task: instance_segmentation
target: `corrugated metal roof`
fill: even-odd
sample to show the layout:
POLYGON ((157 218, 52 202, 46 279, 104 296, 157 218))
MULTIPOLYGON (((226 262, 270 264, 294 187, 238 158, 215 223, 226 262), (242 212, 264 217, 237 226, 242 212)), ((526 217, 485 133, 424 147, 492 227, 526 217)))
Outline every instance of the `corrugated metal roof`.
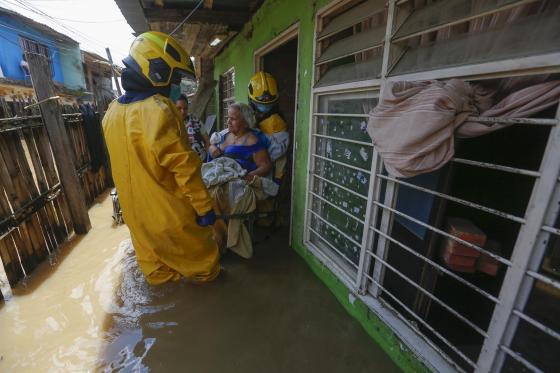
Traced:
POLYGON ((138 34, 149 31, 149 26, 144 14, 142 5, 140 0, 115 0, 116 3, 130 27, 138 34))

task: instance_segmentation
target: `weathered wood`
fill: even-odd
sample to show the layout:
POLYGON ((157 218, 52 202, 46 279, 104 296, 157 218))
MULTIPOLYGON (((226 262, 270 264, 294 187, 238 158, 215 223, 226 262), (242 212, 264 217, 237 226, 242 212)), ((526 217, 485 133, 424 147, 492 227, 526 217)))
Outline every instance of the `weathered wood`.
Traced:
MULTIPOLYGON (((35 196, 29 185, 26 185, 25 178, 25 171, 26 167, 19 160, 20 155, 16 147, 16 143, 20 141, 16 133, 10 133, 0 137, 0 144, 5 162, 9 173, 13 180, 14 192, 17 197, 12 206, 14 212, 20 211, 26 203, 32 200, 35 196)), ((21 226, 28 231, 35 257, 40 262, 47 254, 48 249, 45 242, 41 237, 41 228, 35 216, 30 216, 21 226)))
MULTIPOLYGON (((59 181, 50 146, 44 128, 37 128, 32 130, 37 134, 37 147, 45 172, 46 179, 50 188, 54 187, 59 181)), ((66 232, 65 236, 67 236, 73 229, 72 219, 67 205, 66 200, 63 196, 60 196, 53 201, 58 213, 65 225, 66 232)))
MULTIPOLYGON (((35 139, 31 129, 25 129, 22 131, 25 138, 26 143, 35 172, 40 193, 48 192, 49 188, 39 154, 36 145, 35 139)), ((57 213, 52 203, 47 203, 45 207, 47 215, 47 220, 51 226, 50 228, 54 235, 55 243, 55 247, 64 241, 66 236, 58 218, 57 213)))
MULTIPOLYGON (((4 188, 7 197, 10 202, 11 206, 5 206, 6 211, 19 210, 22 204, 13 181, 12 178, 11 171, 7 168, 10 161, 9 158, 6 162, 5 158, 7 150, 2 141, 2 136, 0 136, 0 180, 4 188)), ((38 259, 35 253, 27 222, 23 222, 19 227, 21 242, 16 242, 16 246, 20 249, 20 256, 21 262, 25 270, 29 271, 35 268, 38 263, 38 259)))
POLYGON ((67 200, 74 227, 76 233, 81 234, 87 233, 91 227, 91 223, 88 214, 83 194, 76 171, 76 168, 69 150, 70 144, 64 125, 60 105, 55 101, 49 99, 54 96, 54 88, 47 62, 44 56, 30 53, 26 53, 32 81, 38 102, 41 102, 40 106, 44 124, 47 131, 63 189, 67 200))
POLYGON ((109 62, 111 66, 111 71, 114 82, 117 89, 117 92, 120 97, 122 95, 122 93, 119 82, 117 79, 113 65, 113 62, 111 53, 109 48, 106 48, 106 52, 108 57, 109 62))

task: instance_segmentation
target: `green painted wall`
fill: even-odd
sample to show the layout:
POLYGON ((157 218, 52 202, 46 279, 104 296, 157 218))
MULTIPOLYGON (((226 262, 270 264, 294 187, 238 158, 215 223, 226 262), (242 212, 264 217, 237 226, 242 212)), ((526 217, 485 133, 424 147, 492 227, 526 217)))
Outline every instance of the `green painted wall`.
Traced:
MULTIPOLYGON (((331 0, 302 1, 298 0, 267 0, 243 29, 214 60, 214 79, 219 80, 220 75, 232 67, 235 67, 235 96, 238 101, 247 102, 247 84, 254 72, 254 52, 298 21, 300 26, 298 45, 299 62, 298 73, 298 99, 295 134, 296 151, 294 176, 295 180, 293 193, 294 203, 293 232, 292 246, 303 257, 314 272, 329 288, 350 314, 357 319, 372 338, 378 343, 403 371, 410 372, 428 371, 394 335, 389 327, 382 322, 358 299, 352 305, 348 299, 349 290, 303 246, 304 230, 305 202, 308 164, 308 147, 311 91, 313 67, 313 49, 314 21, 317 10, 328 4, 331 0)), ((215 97, 219 97, 217 90, 215 97)))

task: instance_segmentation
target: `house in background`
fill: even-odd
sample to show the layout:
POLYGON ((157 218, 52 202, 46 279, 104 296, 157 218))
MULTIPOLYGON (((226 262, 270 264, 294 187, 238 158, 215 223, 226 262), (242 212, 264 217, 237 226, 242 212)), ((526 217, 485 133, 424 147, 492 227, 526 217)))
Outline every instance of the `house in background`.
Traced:
MULTIPOLYGON (((94 104, 102 110, 105 110, 108 105, 115 97, 117 93, 113 90, 112 75, 112 68, 110 62, 106 59, 92 52, 85 51, 81 50, 83 68, 86 84, 86 91, 83 97, 83 101, 94 104)), ((120 77, 120 68, 113 66, 116 75, 120 77)))
POLYGON ((0 56, 0 97, 4 97, 8 102, 17 99, 26 99, 34 95, 28 70, 23 62, 23 54, 28 51, 45 55, 48 59, 50 64, 52 77, 59 95, 63 98, 64 102, 71 104, 85 91, 86 86, 79 43, 45 25, 41 24, 10 10, 0 8, 0 48, 2 52, 0 56))

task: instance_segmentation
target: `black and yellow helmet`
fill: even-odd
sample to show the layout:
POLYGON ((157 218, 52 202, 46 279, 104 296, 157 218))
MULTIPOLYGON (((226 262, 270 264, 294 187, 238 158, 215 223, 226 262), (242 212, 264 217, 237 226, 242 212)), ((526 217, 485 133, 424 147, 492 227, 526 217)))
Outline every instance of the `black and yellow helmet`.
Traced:
POLYGON ((194 78, 194 68, 189 55, 174 38, 164 33, 153 31, 140 34, 133 42, 130 48, 129 55, 123 61, 124 65, 148 79, 154 87, 165 87, 173 83, 178 83, 183 76, 194 78))
POLYGON ((249 97, 250 102, 257 104, 271 104, 276 102, 279 98, 279 94, 276 81, 272 75, 268 73, 264 72, 257 72, 250 80, 248 87, 249 97))

